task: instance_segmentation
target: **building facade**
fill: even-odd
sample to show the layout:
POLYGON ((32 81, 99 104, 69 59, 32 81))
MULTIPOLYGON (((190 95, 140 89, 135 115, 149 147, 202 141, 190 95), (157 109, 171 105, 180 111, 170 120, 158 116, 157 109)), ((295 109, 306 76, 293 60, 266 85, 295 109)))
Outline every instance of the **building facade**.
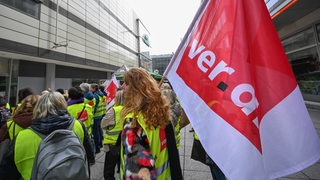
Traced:
POLYGON ((152 65, 153 71, 157 70, 160 75, 164 75, 163 74, 166 69, 166 68, 170 61, 173 56, 173 54, 164 54, 162 55, 154 55, 150 56, 152 57, 152 65))
POLYGON ((36 93, 40 93, 44 89, 50 88, 54 90, 59 88, 68 89, 73 86, 84 82, 93 83, 91 82, 99 83, 99 80, 110 79, 113 72, 123 65, 130 66, 140 66, 142 60, 140 50, 146 51, 147 48, 143 47, 144 43, 140 43, 141 39, 139 29, 141 22, 126 0, 15 0, 0 0, 0 95, 4 96, 9 100, 11 105, 17 104, 17 94, 19 89, 29 87, 36 93))
POLYGON ((271 15, 287 56, 297 80, 301 91, 304 97, 305 101, 315 102, 320 103, 320 31, 320 0, 302 0, 296 1, 290 0, 292 1, 287 1, 289 6, 285 10, 285 6, 283 7, 284 11, 279 14, 278 16, 273 16, 271 6, 270 11, 271 15))

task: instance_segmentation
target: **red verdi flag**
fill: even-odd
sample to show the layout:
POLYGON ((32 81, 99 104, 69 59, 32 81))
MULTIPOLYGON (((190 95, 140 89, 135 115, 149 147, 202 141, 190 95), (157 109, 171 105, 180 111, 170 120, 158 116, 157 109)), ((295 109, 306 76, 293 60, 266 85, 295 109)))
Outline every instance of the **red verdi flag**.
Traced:
POLYGON ((205 149, 211 157, 218 165, 229 179, 273 179, 297 172, 317 162, 320 157, 320 140, 306 108, 300 91, 265 4, 263 0, 210 0, 203 2, 188 31, 164 74, 170 81, 177 95, 205 149))
POLYGON ((107 98, 107 109, 108 109, 114 104, 114 100, 116 93, 117 89, 119 86, 119 84, 117 80, 115 75, 113 75, 112 79, 110 81, 107 86, 106 86, 104 91, 105 91, 107 95, 106 100, 107 98))

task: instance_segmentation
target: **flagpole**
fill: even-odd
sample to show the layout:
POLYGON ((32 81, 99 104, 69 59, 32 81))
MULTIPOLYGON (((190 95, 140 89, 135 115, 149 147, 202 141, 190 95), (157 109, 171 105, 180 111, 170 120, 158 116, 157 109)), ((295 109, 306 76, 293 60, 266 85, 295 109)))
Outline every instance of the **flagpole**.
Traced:
MULTIPOLYGON (((194 25, 200 16, 200 14, 204 12, 203 10, 206 8, 209 3, 210 0, 203 0, 203 1, 200 6, 196 13, 196 14, 193 19, 191 24, 190 25, 187 31, 182 40, 173 56, 170 61, 164 73, 163 72, 163 77, 166 77, 168 72, 172 67, 174 63, 173 63, 172 59, 176 59, 178 55, 177 52, 180 52, 183 47, 183 46, 187 40, 189 35, 190 35, 192 31, 195 26, 194 25)), ((161 86, 160 82, 159 85, 161 86)))
POLYGON ((160 88, 166 78, 167 77, 163 76, 162 77, 159 83, 159 88, 160 88))

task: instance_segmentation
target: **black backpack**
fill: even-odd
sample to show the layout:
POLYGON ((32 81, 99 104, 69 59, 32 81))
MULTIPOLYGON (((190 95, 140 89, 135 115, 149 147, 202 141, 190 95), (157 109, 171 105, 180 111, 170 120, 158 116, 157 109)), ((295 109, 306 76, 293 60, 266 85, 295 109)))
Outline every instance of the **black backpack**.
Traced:
POLYGON ((0 121, 1 119, 1 126, 9 120, 12 115, 9 109, 5 108, 0 108, 0 112, 1 114, 0 119, 1 117, 0 121))
POLYGON ((83 146, 78 137, 72 129, 75 120, 71 124, 68 129, 59 129, 54 131, 47 136, 33 130, 36 133, 43 139, 40 144, 34 161, 31 177, 31 180, 61 179, 62 180, 68 179, 69 180, 85 180, 89 179, 89 169, 87 161, 86 152, 83 146))

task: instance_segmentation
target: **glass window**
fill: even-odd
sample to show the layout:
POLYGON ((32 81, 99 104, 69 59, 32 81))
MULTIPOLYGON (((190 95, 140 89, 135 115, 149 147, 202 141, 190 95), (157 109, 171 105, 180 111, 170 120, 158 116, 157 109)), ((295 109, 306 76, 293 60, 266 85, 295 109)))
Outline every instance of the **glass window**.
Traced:
POLYGON ((311 48, 307 49, 304 50, 289 54, 288 57, 290 61, 292 68, 298 80, 300 75, 304 75, 306 73, 312 73, 320 70, 318 57, 316 47, 311 48))
POLYGON ((290 61, 292 69, 295 75, 298 82, 300 88, 302 92, 306 94, 310 94, 320 96, 320 65, 319 56, 318 56, 316 47, 311 48, 307 49, 304 50, 289 54, 288 57, 290 61))
POLYGON ((314 32, 314 29, 312 27, 302 32, 300 32, 282 41, 284 48, 287 53, 287 56, 289 60, 293 71, 295 75, 299 85, 299 87, 304 96, 307 100, 318 101, 320 96, 320 64, 319 55, 317 49, 317 45, 316 41, 320 39, 320 23, 316 27, 317 32, 314 32))
POLYGON ((320 41, 320 24, 318 24, 316 25, 317 33, 317 37, 319 43, 320 41))
POLYGON ((314 36, 314 32, 312 28, 310 28, 306 30, 296 34, 282 41, 283 46, 286 52, 290 52, 290 51, 298 49, 307 46, 316 44, 314 36))
POLYGON ((11 7, 27 14, 38 19, 39 19, 40 15, 40 0, 0 0, 0 3, 11 7))
POLYGON ((12 107, 14 107, 16 103, 17 85, 18 73, 17 66, 18 68, 18 63, 17 61, 3 58, 0 58, 0 95, 4 97, 10 105, 12 107))

